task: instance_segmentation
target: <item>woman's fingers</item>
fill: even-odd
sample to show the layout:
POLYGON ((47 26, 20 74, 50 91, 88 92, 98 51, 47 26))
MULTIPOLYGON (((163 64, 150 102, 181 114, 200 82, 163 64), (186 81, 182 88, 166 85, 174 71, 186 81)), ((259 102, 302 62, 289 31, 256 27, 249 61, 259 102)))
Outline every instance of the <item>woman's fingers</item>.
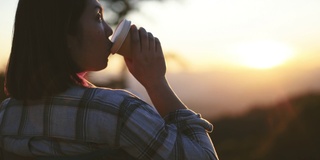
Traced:
POLYGON ((158 38, 154 37, 152 33, 148 32, 142 27, 138 29, 137 28, 135 25, 133 25, 130 30, 131 38, 132 56, 137 58, 134 59, 147 60, 155 56, 156 55, 163 54, 160 42, 158 38))
POLYGON ((130 30, 131 42, 132 49, 134 53, 140 52, 141 50, 140 38, 138 30, 136 26, 134 25, 132 25, 130 30))
POLYGON ((149 50, 150 52, 154 52, 155 50, 155 39, 153 35, 151 34, 153 33, 148 32, 148 36, 149 46, 149 50))
POLYGON ((140 41, 141 51, 148 51, 149 45, 148 34, 145 29, 141 27, 140 29, 139 27, 139 31, 140 41))
POLYGON ((158 38, 155 38, 155 52, 163 54, 162 53, 162 49, 160 41, 158 38))

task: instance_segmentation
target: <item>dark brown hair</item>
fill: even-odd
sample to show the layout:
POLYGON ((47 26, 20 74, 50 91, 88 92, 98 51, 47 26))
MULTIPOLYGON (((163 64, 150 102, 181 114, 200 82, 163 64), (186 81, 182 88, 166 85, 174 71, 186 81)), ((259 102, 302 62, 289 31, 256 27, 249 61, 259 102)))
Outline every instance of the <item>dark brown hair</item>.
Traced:
POLYGON ((72 85, 83 83, 82 79, 77 75, 77 68, 69 53, 67 43, 67 34, 76 35, 78 28, 78 22, 84 10, 87 0, 19 0, 15 18, 13 38, 11 52, 6 72, 5 89, 8 95, 13 98, 25 100, 30 99, 35 99, 56 94, 62 92, 72 85))

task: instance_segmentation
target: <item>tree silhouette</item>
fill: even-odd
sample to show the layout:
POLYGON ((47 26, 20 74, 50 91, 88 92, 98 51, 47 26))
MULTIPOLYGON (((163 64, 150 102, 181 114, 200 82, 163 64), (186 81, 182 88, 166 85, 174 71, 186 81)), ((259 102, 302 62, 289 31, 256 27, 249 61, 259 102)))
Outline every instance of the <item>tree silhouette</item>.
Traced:
POLYGON ((131 12, 134 11, 138 11, 141 3, 146 2, 154 1, 163 2, 167 0, 101 0, 100 2, 108 9, 104 10, 110 14, 106 14, 108 15, 112 15, 107 17, 109 17, 108 22, 109 24, 114 25, 119 24, 117 23, 131 12))

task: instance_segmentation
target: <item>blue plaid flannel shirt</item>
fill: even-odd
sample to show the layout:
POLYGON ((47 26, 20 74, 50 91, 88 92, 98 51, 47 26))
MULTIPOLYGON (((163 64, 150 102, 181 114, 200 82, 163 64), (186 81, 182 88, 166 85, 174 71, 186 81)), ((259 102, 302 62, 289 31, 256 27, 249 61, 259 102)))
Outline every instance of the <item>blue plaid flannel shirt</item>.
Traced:
POLYGON ((124 90, 116 90, 104 88, 89 88, 74 86, 63 93, 55 96, 34 101, 28 101, 28 105, 24 105, 23 102, 10 98, 3 101, 0 107, 0 147, 8 151, 25 156, 53 156, 76 155, 92 152, 97 150, 104 149, 120 153, 115 155, 126 157, 125 159, 147 159, 164 160, 177 159, 186 160, 188 159, 195 160, 218 159, 217 155, 208 133, 212 131, 213 126, 199 115, 188 109, 181 109, 169 114, 164 118, 159 115, 155 108, 146 103, 134 95, 124 90))

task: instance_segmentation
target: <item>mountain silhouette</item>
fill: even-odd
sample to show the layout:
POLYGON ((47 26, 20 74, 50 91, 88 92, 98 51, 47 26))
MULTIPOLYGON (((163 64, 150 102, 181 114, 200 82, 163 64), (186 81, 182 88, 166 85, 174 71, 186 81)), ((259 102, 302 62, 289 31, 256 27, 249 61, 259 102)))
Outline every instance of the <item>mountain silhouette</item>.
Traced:
POLYGON ((252 110, 246 114, 235 117, 226 117, 212 122, 216 129, 210 135, 212 138, 220 158, 227 160, 303 160, 320 160, 320 154, 320 93, 309 93, 289 98, 271 106, 257 106, 252 110))

